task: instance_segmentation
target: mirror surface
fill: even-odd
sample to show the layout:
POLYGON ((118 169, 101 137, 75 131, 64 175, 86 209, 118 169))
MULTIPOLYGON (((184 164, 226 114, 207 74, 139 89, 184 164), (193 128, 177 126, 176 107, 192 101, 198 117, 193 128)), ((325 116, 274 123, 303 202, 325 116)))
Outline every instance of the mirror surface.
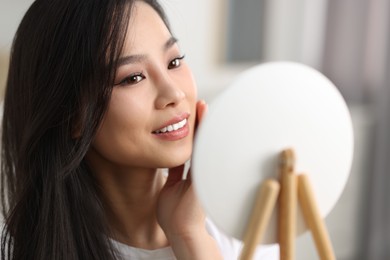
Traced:
MULTIPOLYGON (((317 71, 305 65, 289 62, 272 62, 256 66, 244 72, 222 93, 209 105, 209 110, 197 132, 192 162, 193 179, 197 194, 207 214, 216 225, 228 235, 241 240, 252 208, 257 190, 262 181, 268 178, 278 179, 278 161, 280 152, 287 148, 293 148, 296 156, 295 172, 307 174, 311 181, 321 215, 325 217, 331 210, 340 196, 349 176, 353 154, 353 134, 351 118, 345 102, 338 90, 327 78, 317 71)), ((267 244, 276 242, 276 211, 274 210, 268 229, 262 242, 267 244)), ((307 230, 299 208, 298 209, 297 236, 307 230)))

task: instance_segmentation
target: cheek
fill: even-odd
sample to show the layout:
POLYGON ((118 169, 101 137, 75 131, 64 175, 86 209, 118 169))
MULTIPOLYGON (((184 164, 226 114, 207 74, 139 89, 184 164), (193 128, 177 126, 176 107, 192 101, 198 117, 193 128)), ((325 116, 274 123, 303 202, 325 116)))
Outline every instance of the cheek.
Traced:
POLYGON ((147 111, 145 109, 145 104, 142 100, 130 97, 124 93, 117 93, 113 92, 109 106, 101 125, 98 130, 93 143, 94 148, 100 153, 111 159, 124 157, 120 153, 126 150, 128 151, 137 150, 140 134, 147 126, 144 118, 149 118, 147 111))
POLYGON ((135 98, 135 95, 129 95, 121 90, 117 92, 113 92, 109 106, 102 125, 102 131, 121 133, 122 131, 126 131, 130 129, 136 129, 135 126, 142 126, 143 122, 142 117, 144 117, 145 112, 145 108, 141 109, 144 104, 140 99, 135 98))
POLYGON ((191 114, 195 114, 196 105, 197 99, 197 88, 195 80, 191 71, 189 67, 185 64, 182 68, 182 72, 180 75, 180 84, 182 87, 182 91, 185 93, 187 101, 189 104, 191 108, 191 114))
POLYGON ((195 80, 191 71, 189 67, 185 65, 184 69, 185 73, 184 72, 185 76, 186 86, 187 86, 186 90, 189 97, 196 102, 197 96, 197 88, 195 80))
POLYGON ((191 117, 190 123, 191 129, 194 129, 196 117, 196 112, 197 92, 197 87, 192 73, 190 69, 187 65, 183 65, 183 72, 181 75, 181 83, 182 89, 184 92, 186 96, 187 101, 190 107, 191 117))

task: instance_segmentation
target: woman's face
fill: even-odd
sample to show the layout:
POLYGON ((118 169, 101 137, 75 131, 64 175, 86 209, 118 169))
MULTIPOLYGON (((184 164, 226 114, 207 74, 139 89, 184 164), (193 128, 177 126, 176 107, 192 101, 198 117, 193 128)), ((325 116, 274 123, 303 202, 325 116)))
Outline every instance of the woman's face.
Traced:
POLYGON ((192 143, 194 131, 196 98, 196 86, 191 72, 185 61, 176 42, 160 17, 150 6, 140 1, 136 1, 130 21, 123 51, 115 79, 115 84, 106 114, 94 140, 88 156, 106 163, 123 167, 160 168, 177 166, 189 159, 192 151, 192 143))

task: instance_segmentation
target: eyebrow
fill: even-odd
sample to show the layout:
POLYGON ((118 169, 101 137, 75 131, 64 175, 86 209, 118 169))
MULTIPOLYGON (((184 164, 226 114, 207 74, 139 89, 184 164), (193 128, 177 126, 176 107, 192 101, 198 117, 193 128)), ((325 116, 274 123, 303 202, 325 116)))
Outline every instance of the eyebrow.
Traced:
MULTIPOLYGON (((132 55, 121 57, 118 59, 117 63, 117 67, 118 67, 129 64, 139 63, 143 61, 147 58, 147 55, 142 54, 132 55)), ((168 39, 168 40, 163 46, 162 50, 165 51, 166 51, 170 48, 176 43, 178 42, 178 39, 172 36, 168 39)))

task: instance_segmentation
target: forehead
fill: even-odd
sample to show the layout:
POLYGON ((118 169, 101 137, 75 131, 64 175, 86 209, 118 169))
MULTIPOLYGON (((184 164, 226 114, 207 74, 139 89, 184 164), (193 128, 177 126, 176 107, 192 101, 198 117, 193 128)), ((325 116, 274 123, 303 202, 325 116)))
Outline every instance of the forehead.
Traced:
POLYGON ((126 39, 125 46, 125 50, 133 52, 141 51, 147 47, 151 47, 149 43, 157 43, 164 42, 172 36, 164 22, 157 12, 148 4, 142 1, 136 1, 132 10, 131 17, 129 23, 126 39))

